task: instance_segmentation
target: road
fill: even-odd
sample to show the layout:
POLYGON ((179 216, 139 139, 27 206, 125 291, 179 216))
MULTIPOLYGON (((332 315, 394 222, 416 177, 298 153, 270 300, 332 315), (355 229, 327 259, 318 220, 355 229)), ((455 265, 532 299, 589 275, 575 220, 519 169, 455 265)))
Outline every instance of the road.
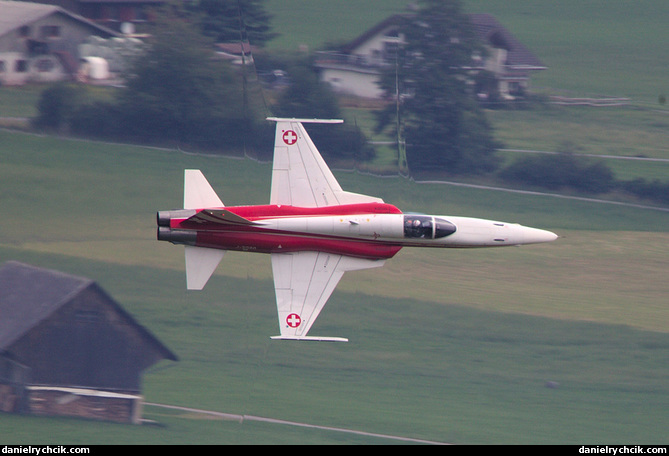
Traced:
POLYGON ((448 181, 427 180, 425 181, 414 181, 418 184, 437 184, 457 186, 489 190, 523 194, 547 196, 557 198, 577 200, 605 204, 617 205, 637 208, 642 209, 653 210, 665 212, 669 212, 669 208, 631 203, 585 197, 581 197, 554 193, 520 190, 497 187, 448 181))
POLYGON ((335 427, 317 425, 283 420, 249 415, 243 415, 226 413, 171 405, 152 403, 144 403, 144 406, 156 407, 206 415, 213 416, 226 420, 237 421, 241 423, 245 421, 252 421, 261 422, 298 427, 352 434, 369 437, 399 441, 417 444, 442 445, 449 445, 448 443, 417 439, 399 436, 388 435, 335 427))

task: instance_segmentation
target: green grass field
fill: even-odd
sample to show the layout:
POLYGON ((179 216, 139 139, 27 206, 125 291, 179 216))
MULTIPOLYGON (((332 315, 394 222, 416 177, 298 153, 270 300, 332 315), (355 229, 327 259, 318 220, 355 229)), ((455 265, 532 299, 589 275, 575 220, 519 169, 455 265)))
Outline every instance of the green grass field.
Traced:
MULTIPOLYGON (((658 102, 660 96, 669 94, 669 48, 654 44, 669 42, 669 28, 665 25, 669 12, 669 3, 662 0, 645 0, 640 3, 566 0, 562 2, 513 0, 502 2, 486 0, 462 1, 465 12, 492 14, 548 66, 548 70, 537 72, 532 76, 532 91, 551 95, 630 97, 632 106, 619 108, 553 107, 523 111, 490 111, 488 115, 495 128, 495 136, 506 148, 553 151, 568 141, 586 154, 635 156, 669 159, 669 149, 666 138, 669 125, 669 109, 658 102)), ((307 3, 293 0, 269 0, 268 5, 280 36, 270 43, 269 50, 297 49, 303 43, 311 50, 323 48, 328 42, 342 42, 353 39, 389 15, 404 11, 408 2, 401 0, 326 1, 314 0, 307 3)), ((607 159, 606 163, 620 180, 644 177, 663 180, 669 176, 669 162, 633 162, 607 159)), ((373 137, 373 120, 365 110, 348 110, 347 120, 357 122, 369 137, 373 137)), ((395 154, 388 148, 378 147, 379 157, 373 168, 383 172, 394 167, 395 154)))
MULTIPOLYGON (((155 241, 155 212, 181 206, 183 168, 201 168, 227 205, 264 204, 269 198, 271 166, 251 161, 148 148, 62 139, 0 130, 0 262, 15 260, 92 278, 181 358, 178 363, 161 363, 145 373, 143 392, 148 402, 458 444, 666 444, 669 424, 669 283, 669 212, 539 195, 520 194, 335 172, 345 189, 379 196, 403 210, 491 218, 552 230, 562 237, 552 244, 502 249, 462 250, 405 249, 380 269, 346 274, 316 324, 312 334, 349 337, 347 344, 281 343, 268 339, 278 331, 269 257, 229 252, 203 292, 186 292, 182 248, 155 241)), ((635 106, 612 110, 573 108, 490 112, 497 134, 508 148, 552 150, 568 139, 585 153, 669 158, 666 140, 667 114, 654 104, 667 79, 666 48, 645 45, 648 41, 667 42, 666 5, 659 0, 636 2, 537 2, 471 0, 464 3, 468 11, 493 13, 550 66, 536 84, 554 93, 632 96, 635 106)), ((157 425, 142 426, 0 414, 2 444, 371 444, 402 442, 341 432, 245 420, 230 420, 147 405, 143 414, 157 425)), ((280 37, 270 46, 275 49, 317 48, 325 42, 350 39, 405 5, 404 0, 322 1, 268 0, 280 37)), ((31 117, 36 92, 1 88, 0 116, 31 117)), ((667 165, 624 162, 614 169, 619 177, 667 178, 667 165)))
MULTIPOLYGON (((549 67, 547 71, 540 72, 532 79, 535 87, 566 95, 631 97, 637 102, 657 106, 658 95, 668 95, 669 65, 669 48, 659 44, 669 42, 669 29, 666 25, 666 19, 669 15, 669 4, 662 0, 643 0, 636 2, 601 0, 566 0, 559 2, 548 0, 510 0, 502 2, 491 0, 467 0, 462 2, 465 12, 492 14, 549 67)), ((327 42, 343 42, 353 39, 389 15, 404 11, 408 0, 340 0, 333 2, 325 0, 311 0, 307 3, 296 0, 268 0, 268 8, 274 16, 275 31, 282 34, 270 44, 270 48, 297 50, 300 45, 305 45, 311 50, 323 48, 327 42)))
MULTIPOLYGON (((13 259, 93 278, 180 357, 179 363, 160 365, 145 375, 145 401, 453 443, 500 443, 665 442, 667 387, 669 347, 666 271, 669 234, 667 213, 537 196, 507 194, 337 173, 344 188, 377 194, 407 210, 494 217, 555 230, 564 237, 551 245, 494 250, 458 251, 405 250, 381 269, 346 275, 312 332, 350 337, 349 344, 292 344, 268 340, 278 331, 268 257, 230 252, 204 292, 184 292, 182 248, 154 241, 154 211, 179 207, 183 167, 202 168, 227 204, 260 204, 268 199, 270 166, 246 160, 188 155, 172 151, 65 140, 0 131, 0 201, 5 215, 0 260, 13 259), (560 387, 546 388, 547 381, 560 387)), ((383 439, 264 423, 228 421, 147 406, 144 414, 159 426, 125 426, 77 420, 0 416, 10 443, 383 443, 383 439)))

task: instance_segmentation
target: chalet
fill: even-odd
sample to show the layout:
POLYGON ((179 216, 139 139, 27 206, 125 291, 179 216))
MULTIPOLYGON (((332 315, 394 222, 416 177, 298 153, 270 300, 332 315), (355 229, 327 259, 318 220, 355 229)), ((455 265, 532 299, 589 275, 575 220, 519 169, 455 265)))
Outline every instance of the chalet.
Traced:
MULTIPOLYGON (((329 83, 337 92, 365 98, 380 98, 385 96, 377 83, 381 70, 395 64, 395 55, 397 48, 403 44, 403 37, 400 31, 400 23, 406 15, 398 14, 388 18, 337 50, 318 53, 315 65, 319 70, 321 80, 329 83)), ((477 64, 477 68, 487 70, 494 75, 497 86, 495 90, 504 98, 509 99, 522 94, 528 89, 531 72, 548 68, 490 14, 471 14, 469 17, 476 33, 490 51, 485 61, 477 64)))
POLYGON ((530 76, 532 72, 548 69, 528 48, 519 41, 490 14, 471 14, 470 19, 477 35, 487 47, 489 54, 484 63, 484 68, 495 76, 497 83, 497 91, 504 98, 509 99, 526 94, 529 87, 530 76))
POLYGON ((215 44, 215 51, 217 56, 235 65, 254 65, 254 59, 253 55, 259 53, 259 48, 251 45, 247 42, 236 42, 232 43, 226 42, 224 43, 219 43, 215 44))
POLYGON ((115 32, 57 6, 38 4, 37 3, 0 0, 0 84, 15 85, 31 82, 52 82, 71 79, 75 77, 78 71, 81 57, 78 50, 79 45, 92 35, 107 38, 118 36, 115 32))
POLYGON ((163 359, 177 361, 176 356, 91 280, 17 262, 11 261, 0 267, 0 411, 30 414, 74 416, 121 422, 138 423, 142 415, 141 376, 144 370, 163 359))

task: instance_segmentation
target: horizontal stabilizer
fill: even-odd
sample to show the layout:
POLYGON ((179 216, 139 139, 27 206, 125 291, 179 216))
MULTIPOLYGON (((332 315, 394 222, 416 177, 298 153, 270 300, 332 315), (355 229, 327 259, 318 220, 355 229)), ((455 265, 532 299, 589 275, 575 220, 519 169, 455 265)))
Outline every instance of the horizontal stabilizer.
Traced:
POLYGON ((184 209, 217 208, 225 206, 220 199, 200 170, 186 169, 184 175, 184 209))
POLYGON ((225 209, 206 209, 197 213, 188 219, 187 222, 204 223, 213 223, 227 225, 257 225, 258 223, 252 221, 231 212, 225 209))
POLYGON ((348 342, 348 339, 339 337, 329 337, 307 336, 301 336, 303 337, 295 336, 272 336, 271 339, 274 340, 284 340, 307 341, 315 341, 338 342, 348 342))
POLYGON ((187 285, 187 290, 202 290, 217 267, 226 252, 221 250, 197 247, 187 245, 185 248, 185 254, 187 285))
POLYGON ((343 119, 329 119, 307 118, 288 118, 272 117, 268 117, 267 120, 277 122, 291 122, 308 123, 331 124, 340 124, 344 122, 343 119))

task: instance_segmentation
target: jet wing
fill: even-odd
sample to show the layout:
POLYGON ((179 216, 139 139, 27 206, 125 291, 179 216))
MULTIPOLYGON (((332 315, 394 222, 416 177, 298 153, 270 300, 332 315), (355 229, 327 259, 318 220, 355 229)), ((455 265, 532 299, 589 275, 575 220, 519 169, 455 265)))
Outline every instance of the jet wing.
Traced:
POLYGON ((379 198, 343 191, 341 187, 325 162, 304 128, 303 123, 343 123, 338 120, 296 119, 268 118, 276 122, 275 143, 273 165, 270 204, 275 205, 289 205, 303 207, 319 207, 359 203, 384 202, 379 198))
POLYGON ((385 260, 370 260, 320 252, 304 251, 301 252, 271 255, 280 330, 281 334, 272 338, 277 339, 333 341, 347 341, 347 339, 334 337, 311 337, 307 334, 346 270, 348 271, 379 267, 383 265, 385 260))

